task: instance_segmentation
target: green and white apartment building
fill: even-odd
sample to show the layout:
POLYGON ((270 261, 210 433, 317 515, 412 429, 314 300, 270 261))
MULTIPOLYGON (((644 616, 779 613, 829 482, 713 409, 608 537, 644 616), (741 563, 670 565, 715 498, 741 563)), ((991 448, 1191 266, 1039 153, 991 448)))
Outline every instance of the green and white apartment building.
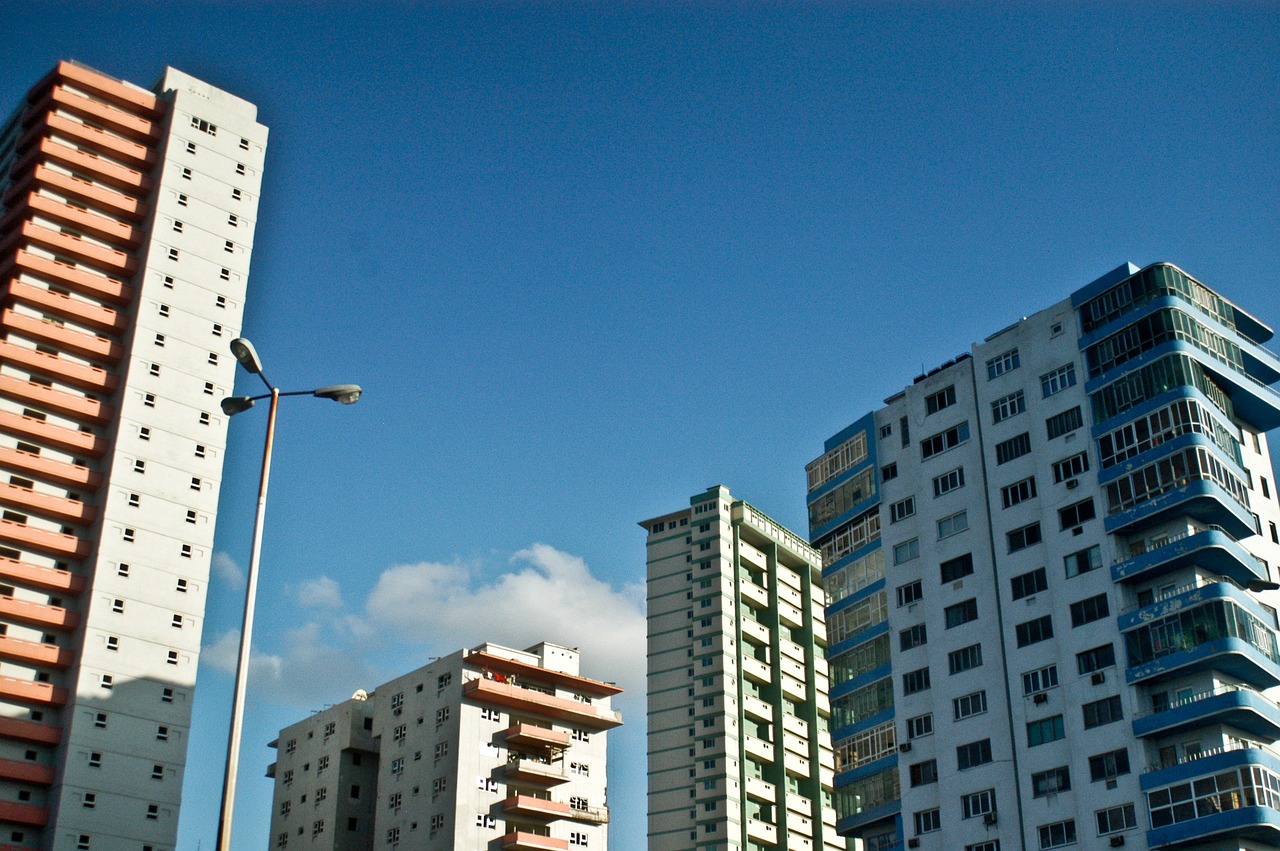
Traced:
POLYGON ((810 540, 820 553, 825 581, 837 827, 872 851, 898 847, 974 851, 1084 847, 1251 849, 1280 847, 1280 723, 1277 624, 1280 513, 1265 432, 1280 427, 1280 360, 1263 346, 1273 332, 1257 319, 1173 265, 1160 262, 1142 269, 1126 264, 927 373, 827 441, 822 455, 808 466, 810 540))
POLYGON ((818 554, 802 539, 747 503, 733 498, 727 488, 716 486, 691 498, 688 507, 641 523, 647 532, 648 676, 648 847, 668 851, 681 849, 823 851, 845 848, 831 804, 833 760, 828 731, 828 684, 821 567, 818 554))

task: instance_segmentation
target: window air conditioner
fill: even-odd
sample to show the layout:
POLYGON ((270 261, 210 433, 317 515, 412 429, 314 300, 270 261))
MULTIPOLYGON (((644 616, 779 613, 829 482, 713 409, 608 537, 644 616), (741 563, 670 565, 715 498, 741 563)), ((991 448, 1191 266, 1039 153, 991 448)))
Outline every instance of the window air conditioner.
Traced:
POLYGON ((912 750, 912 742, 904 742, 899 744, 899 751, 904 753, 908 752, 912 750))
POLYGON ((918 848, 920 843, 918 838, 909 838, 907 842, 907 848, 918 848))
POLYGON ((1105 673, 1101 671, 1097 671, 1092 674, 1091 681, 1093 685, 1099 685, 1105 683, 1105 673))
POLYGON ((1048 697, 1047 693, 1043 692, 1039 692, 1033 695, 1033 700, 1035 704, 1042 704, 1047 703, 1048 697))
POLYGON ((1105 785, 1106 789, 1110 790, 1117 788, 1118 783, 1116 779, 1111 779, 1106 781, 1105 785))
POLYGON ((1065 484, 1068 489, 1074 489, 1078 487, 1079 483, 1078 479, 1073 479, 1065 480, 1065 484))
POLYGON ((984 825, 990 826, 997 824, 997 816, 995 812, 989 812, 984 815, 983 820, 984 825))
POLYGON ((1111 837, 1110 842, 1110 847, 1120 847, 1125 845, 1125 837, 1121 835, 1111 837))

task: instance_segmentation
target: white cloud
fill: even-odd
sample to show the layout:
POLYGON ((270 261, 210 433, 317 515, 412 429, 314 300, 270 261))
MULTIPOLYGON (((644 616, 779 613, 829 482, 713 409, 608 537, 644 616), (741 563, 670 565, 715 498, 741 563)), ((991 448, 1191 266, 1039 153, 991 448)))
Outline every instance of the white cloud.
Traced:
POLYGON ((213 575, 223 582, 233 587, 243 586, 245 582, 245 573, 233 558, 224 551, 215 551, 211 563, 213 575))
MULTIPOLYGON (((250 655, 249 688, 255 700, 265 700, 285 705, 306 706, 332 703, 346 698, 358 688, 367 688, 380 682, 381 674, 370 669, 359 653, 349 648, 325 643, 324 636, 330 631, 328 627, 313 622, 285 633, 283 653, 279 655, 261 653, 256 650, 250 655)), ((202 650, 202 662, 228 674, 234 674, 239 649, 240 633, 234 630, 221 636, 202 650)))
POLYGON ((295 594, 300 605, 307 608, 323 608, 340 609, 344 605, 341 593, 340 587, 336 581, 326 576, 322 576, 315 579, 304 582, 296 588, 295 594))
POLYGON ((475 579, 476 571, 457 564, 424 563, 394 566, 384 571, 367 599, 366 612, 379 629, 397 632, 404 638, 446 651, 487 641, 522 648, 544 640, 582 649, 583 674, 618 682, 634 695, 643 694, 645 669, 645 618, 643 586, 635 585, 618 590, 593 575, 583 560, 542 543, 513 554, 511 563, 523 566, 485 581, 475 579))

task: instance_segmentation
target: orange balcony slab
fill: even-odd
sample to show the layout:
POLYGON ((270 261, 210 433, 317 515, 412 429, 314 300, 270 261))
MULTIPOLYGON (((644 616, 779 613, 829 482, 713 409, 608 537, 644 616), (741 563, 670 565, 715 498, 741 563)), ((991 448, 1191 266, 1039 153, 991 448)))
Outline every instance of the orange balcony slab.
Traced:
POLYGON ((0 557, 0 578, 22 585, 43 590, 61 592, 77 595, 83 590, 85 583, 84 577, 65 570, 35 565, 15 559, 0 557))
POLYGON ((17 146, 21 151, 42 135, 56 134, 73 140, 79 145, 91 148, 109 157, 121 160, 132 166, 147 169, 154 165, 158 158, 153 148, 98 127, 74 120, 68 116, 50 112, 44 114, 25 131, 17 146))
POLYGON ((509 759, 503 771, 508 779, 545 786, 558 785, 569 781, 562 762, 546 763, 533 759, 518 757, 514 759, 509 759))
POLYGON ((103 159, 91 152, 78 149, 47 138, 43 138, 31 146, 29 151, 19 158, 12 171, 15 176, 33 169, 40 163, 46 160, 59 163, 72 171, 120 190, 144 193, 149 193, 153 185, 152 178, 135 169, 103 159))
POLYGON ((55 459, 11 447, 0 446, 0 468, 24 474, 42 480, 80 488, 96 489, 101 483, 101 474, 86 467, 55 459))
POLYGON ((0 482, 0 504, 25 512, 80 525, 87 525, 95 519, 97 514, 96 508, 81 501, 44 493, 7 482, 0 482))
POLYGON ((8 520, 0 520, 0 541, 22 548, 26 548, 47 554, 68 556, 79 559, 86 557, 90 551, 90 542, 73 535, 51 532, 8 520))
POLYGON ((144 219, 148 209, 141 199, 118 190, 77 176, 54 170, 43 164, 38 164, 30 174, 20 182, 13 185, 5 196, 5 204, 11 206, 14 198, 38 185, 46 186, 60 194, 90 206, 135 222, 144 219))
POLYGON ((40 666, 59 668, 68 668, 74 658, 70 650, 53 645, 13 638, 8 636, 0 636, 0 657, 27 662, 40 666))
POLYGON ((621 714, 589 703, 557 697, 506 682, 484 679, 474 679, 463 684, 463 695, 473 700, 499 705, 514 710, 552 718, 563 722, 596 729, 607 729, 622 725, 621 714))
POLYGON ((604 807, 593 807, 579 808, 575 807, 570 809, 569 819, 576 821, 594 824, 604 824, 609 822, 609 816, 608 809, 604 807))
POLYGON ((12 364, 26 370, 85 390, 109 393, 114 392, 119 382, 118 377, 102 368, 73 362, 60 357, 0 339, 0 362, 12 364))
POLYGON ((107 332, 122 332, 127 325, 126 319, 114 308, 73 298, 69 295, 14 280, 7 285, 7 291, 10 298, 40 309, 107 332))
POLYGON ((67 694, 65 689, 48 684, 4 676, 0 676, 0 698, 15 700, 20 702, 59 706, 65 705, 67 694))
POLYGON ((506 851, 568 851, 568 840, 518 831, 503 835, 500 840, 500 847, 506 851))
POLYGON ((49 820, 49 812, 47 808, 28 804, 0 801, 0 822, 7 822, 38 827, 43 827, 47 825, 49 820))
POLYGON ((63 607, 33 602, 0 595, 0 617, 61 631, 70 631, 78 625, 80 618, 78 613, 69 611, 63 607))
POLYGON ((68 232, 58 231, 27 221, 14 228, 14 240, 22 240, 43 246, 47 249, 102 268, 109 272, 127 275, 132 275, 138 265, 136 259, 127 252, 94 243, 68 232))
POLYGON ((524 723, 518 723, 504 730, 506 741, 510 744, 525 746, 533 746, 565 748, 569 745, 569 732, 555 730, 524 723))
POLYGON ((514 795, 503 801, 503 812, 516 816, 549 821, 567 817, 570 813, 570 806, 566 803, 560 802, 524 795, 514 795))
POLYGON ((76 93, 61 85, 55 85, 44 100, 35 105, 36 109, 46 109, 52 106, 92 120, 128 137, 143 141, 152 141, 160 136, 159 124, 114 104, 106 103, 76 93))
POLYGON ((614 684, 594 680, 483 652, 474 652, 467 655, 466 661, 471 666, 505 674, 512 674, 532 680, 549 683, 585 694, 604 696, 610 696, 622 693, 622 689, 614 684))
POLYGON ((111 419, 112 413, 111 409, 96 400, 10 376, 0 375, 0 393, 73 418, 99 423, 104 423, 111 419))
POLYGON ((51 785, 55 774, 52 767, 21 760, 0 758, 0 779, 4 779, 43 785, 51 785))
POLYGON ((9 307, 0 310, 0 328, 16 331, 21 335, 75 354, 114 364, 120 360, 123 354, 123 347, 110 338, 68 328, 62 322, 18 313, 9 307))
POLYGON ((17 740, 48 745, 57 745, 61 740, 62 730, 59 726, 21 719, 0 717, 0 738, 17 740))
MULTIPOLYGON (((5 221, 14 221, 25 216, 28 211, 36 212, 46 217, 65 224, 92 236, 131 248, 141 243, 142 232, 128 223, 31 191, 22 204, 16 207, 5 217, 5 221)), ((0 222, 0 227, 4 227, 4 222, 0 222)))
POLYGON ((41 419, 7 411, 0 411, 0 432, 26 437, 38 442, 74 453, 100 457, 105 453, 107 443, 105 439, 92 433, 53 424, 41 419))
POLYGON ((62 60, 42 83, 60 80, 69 82, 77 88, 91 93, 95 96, 130 111, 152 117, 163 116, 165 104, 153 93, 136 87, 74 62, 62 60))
POLYGON ((136 291, 122 280, 87 270, 55 260, 38 256, 20 248, 10 260, 0 261, 0 274, 8 274, 15 268, 49 281, 57 283, 87 296, 118 304, 131 303, 136 291))

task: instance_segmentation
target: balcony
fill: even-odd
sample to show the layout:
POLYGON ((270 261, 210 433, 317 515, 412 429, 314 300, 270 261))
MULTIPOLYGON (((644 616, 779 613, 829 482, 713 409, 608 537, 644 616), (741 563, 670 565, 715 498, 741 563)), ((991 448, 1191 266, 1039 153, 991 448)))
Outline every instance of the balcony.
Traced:
POLYGON ((85 239, 74 233, 57 230, 27 221, 14 229, 15 238, 40 245, 56 253, 65 255, 101 268, 128 276, 137 270, 137 260, 129 253, 85 239))
POLYGON ((97 400, 33 382, 5 375, 0 375, 0 393, 25 402, 30 402, 54 412, 76 419, 81 419, 99 423, 107 423, 112 417, 112 409, 97 400))
POLYGON ((154 150, 142 144, 108 132, 95 126, 54 113, 46 113, 26 131, 18 146, 23 148, 35 141, 36 137, 44 135, 47 130, 74 140, 80 146, 92 148, 112 158, 123 160, 132 165, 148 169, 156 163, 157 156, 154 150))
POLYGON ((525 756, 517 756, 513 759, 509 758, 504 770, 507 779, 547 786, 559 785, 568 781, 563 762, 552 763, 525 756))
POLYGON ((5 341, 0 341, 0 360, 69 385, 93 392, 113 393, 118 385, 118 377, 99 367, 74 362, 59 356, 5 341))
POLYGON ((526 747, 567 748, 569 744, 569 732, 555 730, 524 723, 517 723, 503 732, 507 743, 526 747))
POLYGON ((776 790, 773 784, 759 778, 748 776, 746 779, 746 790, 749 797, 771 803, 776 802, 776 790))
POLYGON ((24 703, 32 703, 57 706, 65 705, 67 697, 66 689, 53 686, 48 683, 43 683, 11 677, 0 676, 0 697, 24 703))
POLYGON ((111 339, 68 327, 60 322, 19 313, 10 308, 4 308, 0 313, 0 327, 73 354, 114 364, 119 362, 123 353, 123 347, 111 339))
POLYGON ((1266 581, 1268 577, 1256 558, 1221 527, 1213 526, 1206 529, 1181 534, 1112 565, 1112 579, 1117 582, 1146 582, 1193 564, 1223 575, 1244 586, 1254 581, 1266 581))
POLYGON ((62 729, 60 726, 20 719, 0 717, 0 737, 39 744, 50 745, 57 745, 61 740, 62 729))
POLYGON ((526 712, 597 730, 605 730, 622 725, 621 713, 585 702, 563 698, 526 688, 507 682, 480 678, 463 683, 463 696, 470 699, 503 706, 515 711, 526 712))
POLYGON ((70 198, 104 209, 133 221, 141 221, 146 217, 147 207, 140 200, 123 192, 72 175, 54 171, 43 164, 37 165, 31 177, 17 185, 6 197, 6 203, 11 203, 11 199, 22 191, 26 191, 33 182, 49 187, 70 198))
POLYGON ((77 88, 91 92, 106 101, 124 107, 134 113, 139 113, 159 118, 164 117, 166 104, 149 91, 143 90, 110 77, 74 61, 61 60, 52 74, 58 79, 70 81, 77 88))
POLYGON ((44 590, 79 594, 84 588, 84 578, 69 571, 34 565, 0 556, 0 578, 7 579, 25 585, 44 590))
POLYGON ((1280 708, 1272 701, 1253 689, 1225 686, 1194 695, 1174 703, 1164 710, 1136 717, 1133 722, 1134 735, 1140 738, 1150 736, 1168 736, 1211 724, 1227 724, 1255 736, 1269 740, 1280 739, 1280 708))
POLYGON ((37 255, 20 248, 13 256, 13 262, 0 268, 0 274, 8 273, 15 267, 45 279, 51 279, 84 295, 119 304, 127 304, 132 302, 136 293, 135 289, 119 279, 97 273, 57 260, 37 255))
POLYGON ((769 722, 773 721, 773 707, 769 704, 759 698, 748 693, 744 695, 743 702, 743 708, 746 714, 758 720, 769 722))
POLYGON ((84 466, 78 465, 10 447, 0 447, 0 467, 32 476, 42 480, 79 488, 96 489, 101 482, 101 474, 84 466))
POLYGON ((28 761, 4 758, 0 758, 0 779, 30 783, 38 785, 48 786, 53 783, 55 773, 52 767, 28 761))
POLYGON ((100 457, 106 452, 106 441, 101 437, 89 432, 52 424, 43 420, 8 411, 0 411, 0 431, 32 439, 69 452, 86 454, 95 457, 100 457))
POLYGON ((53 555, 61 555, 81 559, 87 556, 90 550, 89 542, 74 535, 51 532, 8 520, 0 520, 0 542, 26 548, 53 555))
POLYGON ((160 124, 114 105, 86 97, 56 84, 46 97, 35 105, 35 110, 42 110, 52 105, 101 124, 128 137, 144 141, 153 141, 160 136, 160 124))
POLYGON ((20 173, 38 160, 46 159, 61 163, 74 171, 89 175, 119 190, 149 193, 153 185, 152 178, 133 168, 101 158, 92 152, 83 150, 45 138, 34 145, 15 165, 12 173, 20 173))
POLYGON ((763 762, 773 762, 774 758, 774 748, 773 744, 751 735, 744 736, 744 745, 747 754, 752 757, 763 762))
POLYGON ((525 795, 514 795, 504 800, 502 807, 505 814, 543 821, 550 821, 568 817, 570 813, 570 806, 566 803, 525 795))
POLYGON ((120 333, 127 325, 127 320, 121 313, 110 307, 77 299, 72 296, 14 280, 8 283, 8 294, 14 299, 38 308, 42 311, 52 312, 79 323, 91 326, 101 331, 120 333))
POLYGON ((759 684, 766 685, 771 683, 772 679, 769 667, 767 663, 749 656, 744 656, 742 660, 742 672, 746 677, 759 684))
MULTIPOLYGON (((29 210, 72 227, 95 238, 114 243, 120 243, 130 248, 135 248, 141 243, 142 232, 129 224, 91 211, 75 207, 65 202, 32 192, 25 198, 25 207, 29 210)), ((26 213, 22 206, 16 206, 10 214, 20 216, 26 213)))
POLYGON ((22 600, 9 596, 0 596, 0 618, 3 618, 61 631, 69 631, 75 629, 80 619, 78 614, 62 607, 22 600))
POLYGON ((763 588, 744 578, 740 581, 739 588, 739 594, 742 600, 751 602, 757 607, 763 609, 767 609, 769 605, 768 598, 768 592, 763 588))
POLYGON ((47 808, 33 805, 5 801, 0 803, 0 822, 7 822, 38 827, 43 827, 47 825, 49 820, 49 812, 47 808))
POLYGON ((1147 834, 1148 846, 1153 849, 1190 849, 1203 848, 1218 841, 1251 842, 1268 848, 1280 844, 1280 810, 1266 804, 1276 801, 1276 793, 1263 784, 1280 772, 1280 761, 1267 751, 1250 747, 1213 750, 1173 766, 1153 768, 1141 776, 1140 785, 1147 798, 1152 827, 1147 834))
POLYGON ((568 851, 568 840, 518 831, 503 835, 500 839, 500 847, 505 851, 568 851))
POLYGON ((16 660, 38 666, 61 668, 69 667, 73 659, 73 653, 68 649, 45 643, 13 638, 6 635, 0 635, 0 657, 16 660))
POLYGON ((748 837, 766 845, 776 845, 777 841, 777 830, 776 826, 768 822, 752 818, 748 818, 747 831, 748 837))
POLYGON ((1141 529, 1178 517, 1190 517, 1206 525, 1222 527, 1238 540, 1256 534, 1252 513, 1221 486, 1207 479, 1193 479, 1178 485, 1156 496, 1107 516, 1104 522, 1105 531, 1114 534, 1131 534, 1141 529))
POLYGON ((603 807, 571 807, 569 818, 575 821, 593 824, 605 824, 609 822, 609 813, 607 808, 603 807))
POLYGON ((57 496, 0 481, 0 504, 23 512, 78 525, 88 525, 96 518, 97 509, 81 501, 62 496, 57 496))
POLYGON ((1262 607, 1258 600, 1234 583, 1198 578, 1194 581, 1186 583, 1152 597, 1151 602, 1127 607, 1117 619, 1118 630, 1125 632, 1214 600, 1229 599, 1272 629, 1278 628, 1275 612, 1262 607))

